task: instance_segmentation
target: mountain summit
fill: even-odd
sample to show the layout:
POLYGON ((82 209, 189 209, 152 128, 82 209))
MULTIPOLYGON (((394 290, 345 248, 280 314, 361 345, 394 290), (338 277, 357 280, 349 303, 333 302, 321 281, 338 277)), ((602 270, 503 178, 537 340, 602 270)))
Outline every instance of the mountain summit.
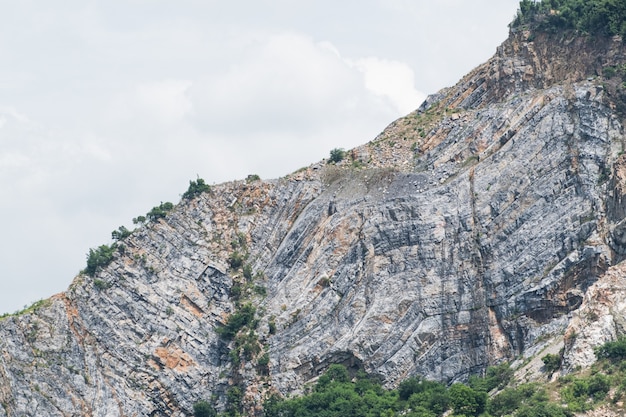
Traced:
POLYGON ((180 203, 151 212, 146 223, 133 232, 118 230, 118 243, 76 278, 68 290, 0 322, 0 416, 188 416, 200 400, 209 400, 217 407, 261 414, 262 402, 269 394, 295 394, 334 363, 375 374, 390 388, 414 374, 445 382, 464 380, 496 364, 511 362, 521 378, 534 379, 537 359, 547 351, 562 356, 562 373, 594 362, 593 348, 625 332, 626 216, 625 96, 626 48, 621 38, 610 33, 581 33, 572 23, 555 29, 550 16, 570 16, 559 9, 524 9, 525 0, 510 35, 489 61, 472 71, 456 85, 431 96, 416 111, 396 121, 371 142, 308 167, 277 180, 246 179, 209 187, 194 181, 180 203))

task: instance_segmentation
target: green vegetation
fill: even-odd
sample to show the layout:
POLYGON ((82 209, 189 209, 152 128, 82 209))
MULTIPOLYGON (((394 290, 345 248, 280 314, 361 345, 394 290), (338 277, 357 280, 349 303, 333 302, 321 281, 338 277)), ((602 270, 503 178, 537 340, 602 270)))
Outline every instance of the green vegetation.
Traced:
POLYGON ((560 355, 554 354, 547 354, 541 358, 544 364, 544 369, 547 373, 551 374, 560 368, 561 364, 561 359, 560 355))
POLYGON ((113 260, 114 254, 117 248, 116 244, 111 245, 102 245, 94 249, 90 249, 87 255, 87 266, 84 272, 93 277, 98 271, 105 267, 113 260))
POLYGON ((330 156, 328 162, 329 163, 335 163, 335 164, 340 162, 345 158, 346 154, 345 150, 341 148, 335 148, 330 151, 330 156))
POLYGON ((204 401, 200 401, 196 403, 193 405, 194 417, 215 417, 217 414, 215 410, 208 402, 204 401))
POLYGON ((124 239, 132 234, 132 231, 128 229, 124 226, 120 226, 117 230, 114 230, 111 234, 112 239, 116 241, 119 241, 124 239))
POLYGON ((25 306, 22 310, 19 310, 13 313, 4 313, 0 316, 0 320, 8 317, 17 316, 30 313, 37 312, 40 308, 44 308, 50 306, 52 302, 50 299, 43 299, 33 303, 29 306, 25 306))
POLYGON ((163 218, 167 215, 167 213, 173 209, 174 205, 170 202, 161 203, 159 206, 154 207, 148 212, 146 216, 148 220, 153 221, 163 218))
MULTIPOLYGON (((595 349, 598 360, 590 369, 578 374, 561 377, 558 381, 544 384, 534 383, 514 384, 512 369, 506 364, 488 368, 484 377, 470 377, 468 384, 455 383, 450 386, 420 377, 414 377, 401 382, 396 390, 384 390, 377 379, 360 371, 355 375, 340 365, 332 365, 306 396, 285 399, 274 396, 265 402, 265 417, 353 416, 358 417, 382 416, 437 417, 445 415, 452 417, 505 417, 573 417, 574 413, 588 411, 602 404, 609 405, 622 401, 626 395, 626 338, 621 338, 595 349)), ((555 370, 560 367, 560 355, 547 354, 542 359, 547 369, 555 370)))
POLYGON ((139 216, 137 217, 132 219, 133 224, 142 224, 146 222, 146 217, 144 216, 139 216))
POLYGON ((626 2, 619 0, 545 0, 541 1, 521 0, 517 15, 510 27, 515 28, 522 28, 526 27, 543 31, 554 32, 562 30, 576 30, 594 35, 607 36, 620 35, 626 38, 626 2))
POLYGON ((217 329, 218 333, 223 337, 227 339, 231 339, 244 327, 253 324, 254 316, 256 311, 255 307, 250 304, 244 304, 234 313, 230 315, 226 323, 223 327, 217 329))
POLYGON ((261 179, 259 175, 255 174, 251 174, 246 177, 246 183, 250 183, 258 181, 261 179))
POLYGON ((183 199, 190 200, 203 193, 211 191, 211 187, 207 184, 205 182, 202 178, 198 178, 195 182, 190 180, 188 189, 182 196, 183 199))
POLYGON ((617 340, 612 342, 608 342, 596 349, 595 353, 598 359, 606 359, 614 363, 620 362, 626 360, 626 337, 622 337, 617 340))

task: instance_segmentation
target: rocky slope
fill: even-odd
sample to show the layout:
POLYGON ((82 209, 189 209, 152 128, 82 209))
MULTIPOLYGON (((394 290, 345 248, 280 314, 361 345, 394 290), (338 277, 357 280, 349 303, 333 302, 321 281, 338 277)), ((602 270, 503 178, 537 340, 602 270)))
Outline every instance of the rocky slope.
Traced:
POLYGON ((347 159, 336 165, 320 163, 274 181, 238 181, 217 186, 193 200, 184 200, 164 219, 148 223, 123 240, 112 262, 94 277, 79 275, 69 289, 26 312, 0 320, 0 416, 125 416, 192 415, 192 405, 203 398, 222 408, 242 406, 252 415, 269 392, 295 392, 333 362, 379 374, 390 387, 415 373, 446 381, 460 380, 499 362, 538 354, 547 344, 565 340, 564 358, 567 370, 593 361, 590 348, 624 332, 622 296, 626 242, 626 165, 620 84, 602 77, 604 68, 626 62, 624 44, 618 39, 590 39, 574 35, 555 35, 514 32, 491 59, 453 86, 429 98, 420 109, 393 123, 374 141, 350 151, 347 159), (256 308, 255 323, 247 322, 233 339, 217 332, 249 305, 256 308))

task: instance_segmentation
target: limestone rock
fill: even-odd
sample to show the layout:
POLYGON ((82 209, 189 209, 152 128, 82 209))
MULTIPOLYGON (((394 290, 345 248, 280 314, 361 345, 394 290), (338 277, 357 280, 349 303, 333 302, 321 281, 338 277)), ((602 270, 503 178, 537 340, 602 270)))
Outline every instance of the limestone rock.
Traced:
POLYGON ((492 58, 453 86, 429 98, 418 110, 392 124, 373 141, 349 152, 346 160, 334 165, 319 163, 278 180, 224 183, 190 201, 183 200, 166 218, 148 223, 123 240, 112 263, 92 277, 80 274, 69 289, 28 312, 0 319, 0 415, 66 416, 191 415, 194 402, 208 398, 223 409, 229 387, 241 387, 245 410, 254 415, 268 391, 294 392, 333 362, 379 374, 389 387, 414 374, 451 382, 482 372, 487 366, 535 352, 546 336, 578 334, 564 342, 567 367, 590 364, 592 347, 623 332, 622 262, 626 253, 624 135, 617 99, 596 77, 603 66, 624 62, 624 45, 610 40, 591 46, 582 38, 537 37, 531 42, 524 33, 513 33, 492 58), (218 333, 244 301, 256 307, 257 327, 244 347, 218 333), (241 251, 246 269, 231 268, 233 251, 241 251), (269 362, 262 368, 259 359, 266 351, 269 362))

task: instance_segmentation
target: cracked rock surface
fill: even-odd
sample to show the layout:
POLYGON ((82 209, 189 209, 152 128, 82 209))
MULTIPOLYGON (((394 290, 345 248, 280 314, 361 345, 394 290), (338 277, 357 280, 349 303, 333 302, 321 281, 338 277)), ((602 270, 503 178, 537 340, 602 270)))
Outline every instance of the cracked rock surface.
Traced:
POLYGON ((577 331, 579 338, 565 340, 565 363, 571 367, 590 364, 593 347, 625 331, 621 304, 626 246, 626 163, 623 124, 614 92, 600 78, 602 67, 624 61, 622 42, 591 45, 578 38, 564 39, 513 33, 492 59, 469 74, 456 85, 430 97, 418 110, 396 121, 370 143, 349 151, 347 159, 333 166, 322 162, 277 180, 222 183, 191 201, 184 200, 164 219, 148 223, 123 240, 112 262, 93 277, 80 274, 65 293, 56 295, 30 311, 0 319, 0 416, 131 416, 191 416, 194 402, 211 398, 223 408, 227 389, 235 384, 244 388, 244 405, 252 415, 268 392, 294 393, 334 362, 380 375, 389 387, 416 373, 447 382, 466 379, 492 365, 532 352, 544 338, 577 331), (244 302, 256 306, 257 340, 269 357, 267 371, 260 371, 253 356, 233 362, 234 343, 216 332, 244 302), (238 300, 233 295, 247 271, 232 267, 228 260, 234 251, 246 252, 245 264, 254 274, 254 287, 245 287, 238 300))

